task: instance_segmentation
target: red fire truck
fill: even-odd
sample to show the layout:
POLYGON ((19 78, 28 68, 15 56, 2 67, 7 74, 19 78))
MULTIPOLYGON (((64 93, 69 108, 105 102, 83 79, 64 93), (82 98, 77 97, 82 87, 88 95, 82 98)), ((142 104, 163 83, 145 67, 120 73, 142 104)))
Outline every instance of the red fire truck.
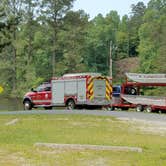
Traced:
POLYGON ((37 88, 36 89, 32 89, 31 92, 26 93, 23 100, 24 108, 25 110, 29 110, 33 108, 43 107, 46 109, 50 109, 55 106, 67 106, 69 110, 70 109, 74 109, 77 106, 84 106, 88 105, 93 106, 109 106, 111 102, 112 84, 111 85, 112 80, 108 77, 102 75, 98 73, 78 73, 74 74, 68 74, 64 75, 61 77, 52 78, 51 82, 49 83, 44 83, 37 88))
POLYGON ((136 108, 136 111, 143 111, 150 112, 158 110, 159 111, 166 111, 166 97, 154 96, 143 96, 141 90, 144 88, 152 87, 150 88, 159 87, 166 87, 166 74, 144 74, 130 73, 126 73, 127 81, 120 86, 114 86, 113 89, 112 109, 116 108, 120 108, 126 110, 130 108, 136 108), (131 80, 133 81, 128 81, 131 80))

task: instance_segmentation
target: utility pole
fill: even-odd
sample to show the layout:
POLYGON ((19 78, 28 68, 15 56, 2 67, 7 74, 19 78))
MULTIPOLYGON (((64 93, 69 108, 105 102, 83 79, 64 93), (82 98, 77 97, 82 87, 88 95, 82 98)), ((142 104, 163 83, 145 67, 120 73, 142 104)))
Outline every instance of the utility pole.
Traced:
POLYGON ((110 43, 110 67, 109 65, 110 69, 110 76, 112 79, 112 67, 113 69, 112 64, 112 40, 110 43))

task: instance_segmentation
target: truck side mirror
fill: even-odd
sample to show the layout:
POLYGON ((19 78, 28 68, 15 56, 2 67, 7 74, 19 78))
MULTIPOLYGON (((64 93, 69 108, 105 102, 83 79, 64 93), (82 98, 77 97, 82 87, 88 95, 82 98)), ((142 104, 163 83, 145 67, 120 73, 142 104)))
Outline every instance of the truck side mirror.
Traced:
POLYGON ((32 93, 33 92, 38 92, 35 90, 33 89, 35 88, 31 88, 32 93))

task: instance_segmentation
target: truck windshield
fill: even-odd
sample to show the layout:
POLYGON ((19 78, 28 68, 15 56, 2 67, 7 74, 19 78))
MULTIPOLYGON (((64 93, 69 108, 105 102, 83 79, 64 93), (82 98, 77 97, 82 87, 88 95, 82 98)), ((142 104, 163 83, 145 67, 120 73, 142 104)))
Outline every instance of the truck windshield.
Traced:
POLYGON ((37 87, 36 90, 38 92, 44 91, 44 85, 41 85, 37 87))
POLYGON ((35 89, 37 92, 47 91, 50 91, 51 89, 51 85, 49 84, 43 84, 39 86, 35 89))

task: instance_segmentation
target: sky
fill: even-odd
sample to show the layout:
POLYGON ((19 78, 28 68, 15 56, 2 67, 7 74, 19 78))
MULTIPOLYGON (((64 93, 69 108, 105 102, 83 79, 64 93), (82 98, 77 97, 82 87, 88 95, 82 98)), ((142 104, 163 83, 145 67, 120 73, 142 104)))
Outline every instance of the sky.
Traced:
POLYGON ((132 4, 136 4, 140 1, 144 2, 145 5, 147 5, 147 3, 151 0, 76 0, 74 4, 74 8, 72 9, 76 10, 83 9, 88 15, 89 13, 90 19, 92 19, 100 13, 104 16, 110 12, 112 10, 116 10, 121 17, 126 14, 129 15, 131 11, 131 6, 132 4))

